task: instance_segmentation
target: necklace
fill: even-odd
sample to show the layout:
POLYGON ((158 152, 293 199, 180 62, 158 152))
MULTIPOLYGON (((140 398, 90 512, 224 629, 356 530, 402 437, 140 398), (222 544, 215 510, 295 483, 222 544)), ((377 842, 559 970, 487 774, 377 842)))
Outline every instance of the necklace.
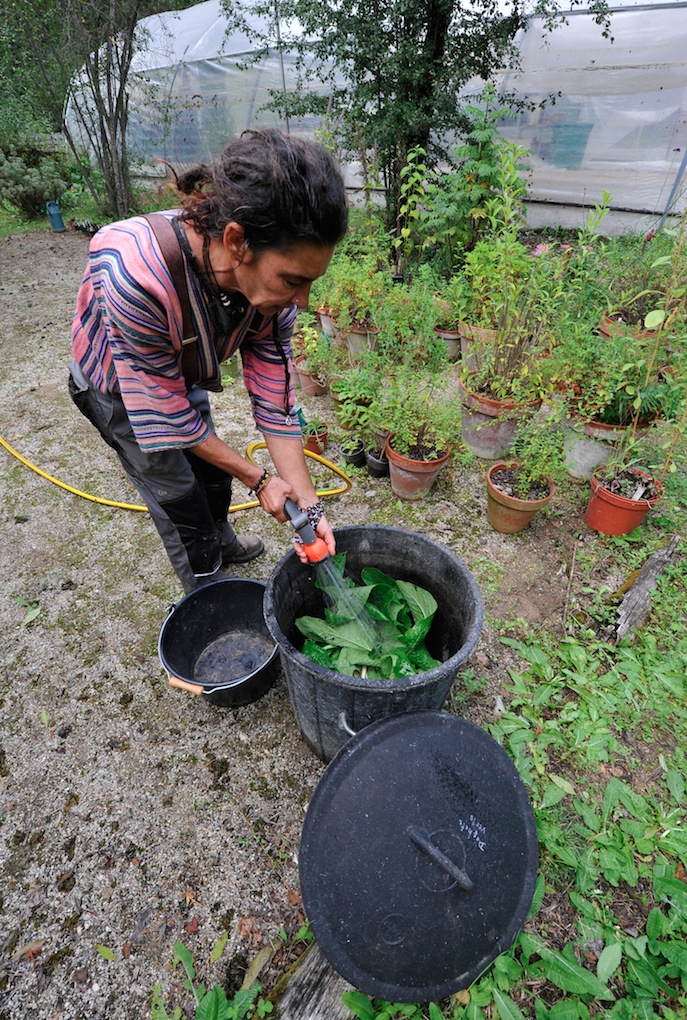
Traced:
POLYGON ((230 335, 244 316, 248 306, 248 302, 244 296, 237 292, 231 295, 222 289, 219 284, 209 256, 209 240, 205 235, 203 239, 202 256, 203 260, 204 276, 200 276, 209 298, 208 305, 215 329, 216 334, 225 335, 230 335))

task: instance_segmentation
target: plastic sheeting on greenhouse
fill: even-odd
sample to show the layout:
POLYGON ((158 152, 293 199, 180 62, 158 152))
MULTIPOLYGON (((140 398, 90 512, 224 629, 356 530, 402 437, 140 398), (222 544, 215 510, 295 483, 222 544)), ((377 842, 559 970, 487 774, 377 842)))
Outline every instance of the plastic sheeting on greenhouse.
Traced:
MULTIPOLYGON (((590 207, 608 189, 614 208, 659 216, 670 205, 676 211, 686 208, 682 177, 687 161, 687 2, 654 4, 613 9, 611 24, 612 41, 603 38, 601 29, 586 12, 568 12, 566 23, 547 33, 536 17, 519 37, 522 70, 503 74, 500 88, 539 103, 551 94, 560 94, 555 104, 517 115, 517 121, 503 123, 502 133, 532 150, 530 196, 535 202, 560 207, 590 207)), ((162 157, 176 166, 207 159, 222 148, 227 139, 249 126, 281 123, 274 112, 264 110, 272 90, 291 89, 296 81, 294 55, 273 50, 254 65, 245 63, 255 49, 249 38, 235 33, 228 38, 219 0, 208 0, 189 9, 143 19, 141 43, 130 77, 130 125, 128 138, 131 152, 145 164, 162 157)), ((312 131, 318 125, 315 117, 290 123, 291 130, 312 131)))
MULTIPOLYGON (((265 109, 274 91, 292 90, 296 85, 295 55, 273 49, 254 64, 250 63, 257 46, 245 35, 238 32, 227 35, 227 24, 218 0, 207 0, 186 10, 152 16, 139 22, 141 47, 133 62, 130 80, 130 123, 128 139, 132 152, 145 163, 159 156, 176 165, 206 160, 221 150, 229 139, 249 127, 259 125, 285 126, 278 113, 265 109)), ((290 121, 289 129, 310 134, 320 122, 315 116, 290 121)), ((252 24, 262 27, 261 19, 255 18, 252 24)))
POLYGON ((687 3, 666 3, 614 9, 611 20, 612 41, 604 39, 599 27, 587 13, 569 12, 567 23, 544 35, 538 18, 519 38, 522 71, 502 76, 501 88, 538 103, 548 95, 561 93, 555 104, 519 115, 515 122, 504 125, 501 132, 531 150, 530 198, 536 201, 588 207, 600 199, 604 188, 611 192, 613 209, 660 214, 667 210, 680 211, 686 209, 683 175, 687 161, 687 3))

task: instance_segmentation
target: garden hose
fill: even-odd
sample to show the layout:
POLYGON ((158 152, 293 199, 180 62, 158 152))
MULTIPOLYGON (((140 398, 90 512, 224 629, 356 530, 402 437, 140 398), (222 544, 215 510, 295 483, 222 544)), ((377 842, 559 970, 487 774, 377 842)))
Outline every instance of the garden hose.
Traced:
MULTIPOLYGON (((0 444, 13 456, 23 464, 47 480, 61 488, 75 495, 103 505, 134 511, 148 512, 147 506, 116 501, 95 496, 75 488, 59 480, 45 472, 22 456, 0 436, 0 444)), ((342 483, 340 486, 317 490, 318 497, 323 497, 343 494, 351 488, 352 484, 351 479, 338 467, 320 455, 304 450, 305 456, 322 464, 340 478, 342 483)), ((253 441, 247 448, 245 457, 257 466, 254 456, 255 451, 267 448, 267 444, 263 441, 253 441)), ((254 508, 260 505, 257 499, 230 506, 228 512, 232 513, 254 508)))

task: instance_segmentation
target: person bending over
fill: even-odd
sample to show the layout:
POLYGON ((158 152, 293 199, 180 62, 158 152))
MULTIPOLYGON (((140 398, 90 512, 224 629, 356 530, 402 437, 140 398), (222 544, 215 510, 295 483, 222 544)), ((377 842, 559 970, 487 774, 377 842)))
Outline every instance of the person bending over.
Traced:
POLYGON ((334 553, 334 537, 308 473, 289 367, 290 345, 297 309, 307 307, 311 283, 325 272, 335 247, 347 230, 347 201, 341 172, 330 154, 318 144, 272 130, 249 130, 233 141, 208 165, 199 165, 175 177, 181 207, 148 217, 138 216, 107 225, 92 238, 87 268, 79 291, 73 329, 69 390, 74 402, 116 452, 125 471, 147 506, 186 593, 220 575, 228 564, 246 562, 263 553, 264 545, 257 535, 237 535, 227 519, 233 477, 254 493, 264 511, 283 522, 286 497, 306 509, 317 533, 334 553), (255 421, 266 442, 276 473, 264 472, 216 435, 207 391, 221 391, 220 364, 238 350, 255 421))

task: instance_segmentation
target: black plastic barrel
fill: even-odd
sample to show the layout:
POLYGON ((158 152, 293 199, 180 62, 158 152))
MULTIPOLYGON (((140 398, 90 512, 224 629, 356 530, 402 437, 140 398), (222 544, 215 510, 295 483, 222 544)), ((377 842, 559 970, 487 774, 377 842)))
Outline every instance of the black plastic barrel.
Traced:
POLYGON ((294 622, 303 615, 323 616, 322 592, 315 586, 316 566, 305 567, 291 552, 274 568, 266 589, 264 607, 266 624, 280 651, 281 660, 298 726, 310 749, 327 763, 351 736, 374 721, 403 712, 442 708, 458 671, 476 645, 483 624, 483 602, 475 580, 465 565, 449 550, 418 533, 379 525, 344 527, 335 531, 338 552, 346 552, 346 571, 357 580, 363 567, 374 566, 398 580, 410 581, 429 590, 439 604, 426 643, 430 652, 441 664, 428 671, 400 679, 385 680, 346 676, 318 665, 301 653, 303 639, 294 622))

